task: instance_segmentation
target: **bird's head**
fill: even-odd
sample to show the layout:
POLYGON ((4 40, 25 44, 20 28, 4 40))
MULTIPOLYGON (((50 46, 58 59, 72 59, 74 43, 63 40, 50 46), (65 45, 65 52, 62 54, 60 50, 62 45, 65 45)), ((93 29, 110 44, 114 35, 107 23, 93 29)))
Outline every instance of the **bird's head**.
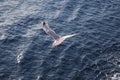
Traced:
POLYGON ((44 23, 43 21, 43 25, 46 25, 45 21, 44 23))

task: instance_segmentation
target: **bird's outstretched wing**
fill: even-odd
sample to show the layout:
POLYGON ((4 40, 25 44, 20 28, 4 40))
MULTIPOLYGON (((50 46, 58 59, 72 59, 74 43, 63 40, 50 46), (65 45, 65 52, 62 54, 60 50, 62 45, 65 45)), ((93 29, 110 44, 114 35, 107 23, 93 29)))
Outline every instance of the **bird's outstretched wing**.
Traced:
POLYGON ((61 42, 62 44, 64 40, 71 37, 78 35, 76 34, 70 34, 72 35, 67 35, 59 38, 59 39, 54 41, 52 45, 52 48, 57 46, 61 44, 61 42))
POLYGON ((55 31, 51 29, 48 25, 48 23, 47 25, 44 21, 42 24, 43 24, 42 27, 44 31, 54 39, 56 40, 60 37, 55 33, 55 31))

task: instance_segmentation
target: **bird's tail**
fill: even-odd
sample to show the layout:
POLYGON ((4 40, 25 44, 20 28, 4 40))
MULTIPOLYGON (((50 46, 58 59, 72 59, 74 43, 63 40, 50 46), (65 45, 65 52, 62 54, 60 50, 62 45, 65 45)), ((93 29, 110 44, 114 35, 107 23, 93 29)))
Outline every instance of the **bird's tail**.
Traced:
POLYGON ((52 47, 53 48, 59 45, 63 42, 64 42, 65 39, 78 35, 76 34, 70 34, 72 35, 68 35, 61 37, 53 42, 52 47))

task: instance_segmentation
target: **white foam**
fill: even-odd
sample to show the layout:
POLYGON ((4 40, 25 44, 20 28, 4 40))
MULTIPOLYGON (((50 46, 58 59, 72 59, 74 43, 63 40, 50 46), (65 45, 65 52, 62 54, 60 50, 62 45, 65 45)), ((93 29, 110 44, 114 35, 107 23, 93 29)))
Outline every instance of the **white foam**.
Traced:
POLYGON ((3 35, 0 35, 0 40, 2 40, 6 38, 5 34, 1 34, 3 35))
POLYGON ((110 78, 113 80, 120 80, 120 73, 116 73, 113 75, 114 76, 110 78))
POLYGON ((46 18, 54 18, 55 19, 59 17, 61 13, 64 9, 64 7, 67 3, 69 0, 62 0, 64 1, 59 1, 59 4, 58 2, 54 4, 56 5, 55 6, 59 9, 54 12, 50 12, 46 14, 45 15, 46 18))
POLYGON ((32 30, 28 30, 26 34, 23 35, 23 37, 33 37, 36 33, 36 32, 32 30))
POLYGON ((40 75, 39 77, 38 75, 36 80, 39 80, 40 79, 40 75))
POLYGON ((24 51, 22 51, 18 54, 17 59, 17 63, 21 63, 20 62, 23 57, 23 55, 24 51))
POLYGON ((23 79, 23 75, 22 77, 19 77, 18 80, 22 80, 23 79))
POLYGON ((22 18, 29 15, 33 15, 39 12, 41 8, 40 6, 27 4, 27 2, 22 4, 22 5, 18 7, 14 6, 17 5, 21 4, 20 1, 18 3, 17 1, 15 5, 15 1, 9 1, 9 4, 8 2, 1 6, 2 7, 3 6, 4 8, 4 5, 10 5, 10 9, 5 12, 4 13, 1 18, 4 19, 4 22, 2 22, 1 21, 0 26, 10 25, 18 21, 22 18))
POLYGON ((0 30, 0 40, 6 39, 5 30, 0 30))
POLYGON ((68 18, 68 22, 72 21, 73 20, 77 17, 78 11, 80 10, 80 6, 77 6, 75 10, 73 11, 72 15, 68 18))
POLYGON ((22 55, 25 53, 28 48, 30 44, 31 43, 28 43, 24 44, 18 47, 17 56, 17 63, 20 63, 24 56, 22 55))
POLYGON ((57 10, 54 16, 54 19, 58 18, 61 12, 60 10, 57 10))
POLYGON ((29 29, 27 30, 26 34, 22 35, 24 37, 28 37, 29 38, 35 36, 37 34, 36 30, 42 29, 41 25, 42 26, 41 24, 36 24, 38 25, 34 25, 29 29))
MULTIPOLYGON (((2 4, 0 4, 0 7, 4 9, 4 7, 8 7, 10 8, 3 12, 5 13, 1 15, 1 18, 4 19, 4 22, 2 22, 1 21, 0 26, 9 25, 13 23, 12 19, 11 21, 12 15, 9 15, 14 8, 19 4, 19 1, 13 0, 15 1, 11 0, 7 0, 9 1, 2 2, 2 4)), ((14 11, 13 10, 13 12, 14 12, 14 11)))

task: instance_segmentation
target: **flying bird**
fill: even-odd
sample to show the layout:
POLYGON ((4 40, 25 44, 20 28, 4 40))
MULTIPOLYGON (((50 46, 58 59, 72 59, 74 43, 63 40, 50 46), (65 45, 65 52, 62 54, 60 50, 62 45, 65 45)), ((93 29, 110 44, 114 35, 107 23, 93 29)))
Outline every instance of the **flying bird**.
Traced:
POLYGON ((52 45, 52 49, 53 48, 59 45, 66 39, 74 36, 78 34, 75 34, 68 35, 61 37, 55 33, 55 31, 51 29, 47 23, 46 22, 42 22, 42 29, 49 35, 54 39, 54 41, 52 45))

